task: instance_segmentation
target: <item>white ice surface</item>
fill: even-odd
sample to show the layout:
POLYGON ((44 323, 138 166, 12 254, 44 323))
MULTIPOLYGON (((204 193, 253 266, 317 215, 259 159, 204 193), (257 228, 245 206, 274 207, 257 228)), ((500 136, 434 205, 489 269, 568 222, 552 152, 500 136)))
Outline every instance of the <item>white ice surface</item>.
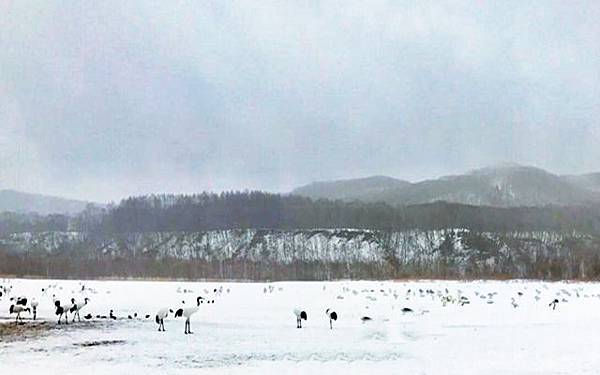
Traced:
MULTIPOLYGON (((175 374, 222 373, 231 374, 300 373, 320 373, 495 374, 599 374, 600 367, 600 283, 550 283, 517 281, 463 282, 441 281, 397 282, 342 282, 220 283, 112 281, 81 281, 0 279, 0 285, 12 285, 12 296, 23 295, 40 301, 38 319, 47 320, 52 329, 39 337, 15 341, 0 336, 0 374, 175 374), (80 314, 107 315, 111 308, 120 319, 116 321, 100 320, 57 326, 51 294, 56 294, 61 300, 90 298, 90 303, 80 314), (223 292, 213 305, 201 305, 200 311, 191 318, 192 335, 184 335, 184 321, 170 315, 165 322, 167 332, 157 332, 154 314, 160 308, 193 304, 196 296, 212 296, 212 290, 223 286, 223 292), (446 296, 446 287, 450 296, 466 295, 472 303, 461 307, 453 303, 443 305, 438 294, 446 296), (296 319, 292 312, 299 305, 309 313, 303 329, 296 329, 296 319), (124 340, 121 344, 82 347, 77 344, 103 340, 124 340), (330 331, 325 308, 332 308, 338 312, 339 318, 330 331), (562 300, 554 311, 547 305, 555 298, 562 300), (416 313, 402 314, 401 307, 411 307, 416 313), (362 324, 360 317, 371 316, 373 321, 362 324), (143 318, 138 320, 126 319, 135 312, 143 318), (54 285, 44 296, 40 289, 54 285), (510 304, 513 297, 519 306, 515 308, 510 304), (434 296, 424 292, 433 288, 434 296), (194 290, 183 294, 183 289, 194 290)), ((9 295, 0 298, 0 324, 15 324, 8 321, 9 295)))

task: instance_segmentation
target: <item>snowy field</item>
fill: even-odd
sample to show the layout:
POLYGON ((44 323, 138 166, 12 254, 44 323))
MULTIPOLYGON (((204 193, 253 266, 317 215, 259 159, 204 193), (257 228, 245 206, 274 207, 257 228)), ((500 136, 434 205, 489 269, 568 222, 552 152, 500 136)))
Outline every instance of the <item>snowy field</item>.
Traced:
POLYGON ((0 323, 23 329, 15 333, 8 329, 0 337, 0 373, 41 374, 98 374, 299 373, 313 373, 502 374, 598 374, 600 370, 600 283, 552 283, 515 281, 463 282, 441 281, 397 282, 359 282, 197 283, 189 282, 85 281, 0 279, 0 285, 11 290, 0 298, 0 323), (192 335, 184 335, 184 319, 169 315, 165 322, 166 332, 158 332, 154 316, 161 307, 195 306, 197 296, 216 299, 214 304, 202 304, 191 320, 192 335), (52 295, 63 301, 89 299, 89 304, 81 310, 82 323, 57 325, 52 295), (9 314, 10 298, 22 295, 39 301, 37 317, 43 324, 32 322, 26 313, 23 325, 17 326, 9 314), (295 306, 304 309, 309 316, 302 329, 296 329, 295 306), (340 316, 330 331, 326 308, 333 308, 340 316), (95 318, 108 315, 111 308, 118 319, 95 318), (555 299, 559 300, 554 311, 548 304, 555 299), (92 320, 83 319, 85 314, 93 314, 92 320), (414 312, 401 312, 408 307, 414 312), (373 319, 363 322, 365 315, 373 319))

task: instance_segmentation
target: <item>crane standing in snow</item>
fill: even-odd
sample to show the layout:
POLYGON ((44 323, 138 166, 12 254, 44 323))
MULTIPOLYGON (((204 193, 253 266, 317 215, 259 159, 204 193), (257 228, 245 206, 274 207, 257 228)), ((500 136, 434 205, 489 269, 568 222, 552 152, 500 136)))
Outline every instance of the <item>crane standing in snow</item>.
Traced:
POLYGON ((58 324, 60 324, 60 321, 63 315, 65 316, 65 324, 68 324, 68 312, 73 308, 73 304, 72 303, 68 303, 64 305, 61 305, 60 301, 58 299, 54 299, 55 308, 56 308, 55 314, 59 316, 58 320, 58 324))
POLYGON ((301 321, 304 320, 306 321, 307 319, 307 312, 301 309, 297 308, 293 310, 294 315, 296 316, 297 324, 297 328, 302 328, 302 324, 301 321))
MULTIPOLYGON (((191 330, 190 317, 198 311, 200 304, 204 303, 205 299, 204 297, 197 297, 197 302, 196 306, 192 307, 187 307, 178 309, 175 313, 175 317, 182 317, 182 316, 186 318, 185 325, 185 329, 184 334, 192 334, 191 330)), ((207 300, 207 303, 214 303, 214 300, 210 301, 207 300)))
POLYGON ((23 320, 22 319, 20 315, 21 313, 25 311, 30 313, 31 312, 30 308, 26 307, 23 305, 18 304, 16 305, 11 305, 9 309, 9 313, 12 314, 16 314, 16 318, 15 321, 23 320))
POLYGON ((37 308, 39 304, 35 299, 33 299, 30 304, 32 309, 33 315, 33 320, 36 320, 37 314, 37 308))
POLYGON ((328 316, 330 324, 330 329, 332 329, 332 321, 337 321, 338 316, 336 312, 328 308, 327 310, 326 308, 326 315, 328 316))
POLYGON ((168 315, 168 314, 173 312, 171 309, 167 308, 161 308, 157 313, 155 319, 156 323, 159 325, 158 329, 159 333, 161 330, 162 332, 166 331, 164 325, 164 320, 168 315))
POLYGON ((75 317, 77 317, 79 322, 81 321, 80 318, 80 313, 79 315, 80 310, 84 308, 88 303, 89 302, 89 298, 85 297, 83 302, 76 302, 74 298, 71 299, 71 302, 72 306, 70 309, 70 311, 73 315, 72 323, 73 322, 75 321, 75 317))

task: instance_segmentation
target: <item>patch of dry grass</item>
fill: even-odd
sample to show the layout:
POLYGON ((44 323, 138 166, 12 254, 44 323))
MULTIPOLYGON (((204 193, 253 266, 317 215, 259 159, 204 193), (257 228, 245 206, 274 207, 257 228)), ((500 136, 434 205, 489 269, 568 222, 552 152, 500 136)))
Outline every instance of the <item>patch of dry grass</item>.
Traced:
POLYGON ((10 322, 0 322, 0 341, 16 341, 39 337, 54 327, 46 321, 28 322, 16 322, 12 321, 10 322))

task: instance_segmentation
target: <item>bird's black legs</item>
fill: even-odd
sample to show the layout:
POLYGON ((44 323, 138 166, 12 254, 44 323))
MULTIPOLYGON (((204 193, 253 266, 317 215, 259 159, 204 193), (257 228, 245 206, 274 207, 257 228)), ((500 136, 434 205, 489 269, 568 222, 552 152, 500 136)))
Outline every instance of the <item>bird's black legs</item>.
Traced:
POLYGON ((332 321, 330 318, 330 329, 332 329, 332 321))
POLYGON ((164 332, 166 331, 164 327, 164 321, 162 318, 159 322, 159 324, 158 331, 161 332, 161 331, 164 332))
POLYGON ((185 332, 183 333, 188 334, 193 334, 193 332, 191 332, 191 327, 190 323, 189 318, 188 318, 185 323, 185 332))
POLYGON ((192 330, 191 332, 191 327, 190 323, 189 318, 188 318, 185 323, 185 330, 184 334, 193 334, 192 330))
POLYGON ((302 328, 301 323, 301 318, 297 318, 297 328, 302 328))

